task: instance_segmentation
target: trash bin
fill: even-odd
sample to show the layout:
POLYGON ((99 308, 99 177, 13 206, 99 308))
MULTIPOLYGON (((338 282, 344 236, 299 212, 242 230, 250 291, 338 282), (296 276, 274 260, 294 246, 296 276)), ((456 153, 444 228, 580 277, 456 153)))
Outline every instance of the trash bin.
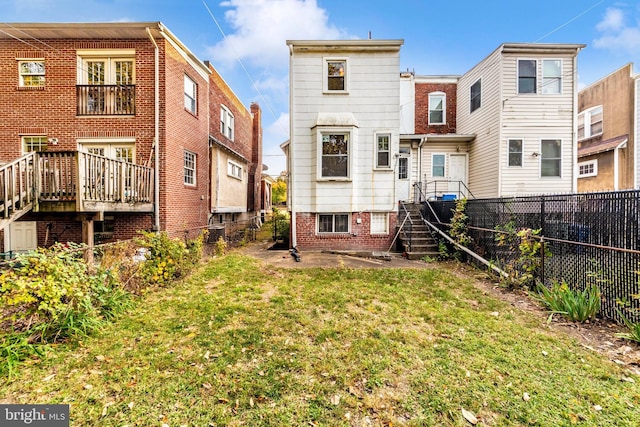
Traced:
MULTIPOLYGON (((590 227, 585 225, 577 224, 570 224, 568 228, 568 234, 569 240, 574 241, 572 242, 586 243, 589 241, 590 227)), ((585 247, 581 245, 576 245, 575 253, 580 254, 585 251, 585 247)))
POLYGON ((443 194, 442 197, 442 201, 452 201, 456 200, 457 197, 456 194, 443 194))

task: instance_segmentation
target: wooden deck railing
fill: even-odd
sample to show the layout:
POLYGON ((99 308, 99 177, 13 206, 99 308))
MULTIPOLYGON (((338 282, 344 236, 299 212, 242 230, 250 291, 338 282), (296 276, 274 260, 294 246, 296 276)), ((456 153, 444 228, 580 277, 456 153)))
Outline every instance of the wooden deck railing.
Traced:
POLYGON ((35 198, 34 183, 34 163, 35 153, 30 153, 5 165, 0 168, 0 229, 3 228, 12 216, 16 215, 20 216, 31 209, 35 198))
POLYGON ((73 210, 80 212, 113 211, 151 211, 153 200, 153 168, 92 154, 73 151, 46 152, 30 153, 12 162, 0 167, 0 229, 30 210, 41 210, 46 206, 47 211, 57 211, 59 203, 64 203, 66 212, 70 203, 73 210), (47 207, 48 202, 55 202, 47 207))

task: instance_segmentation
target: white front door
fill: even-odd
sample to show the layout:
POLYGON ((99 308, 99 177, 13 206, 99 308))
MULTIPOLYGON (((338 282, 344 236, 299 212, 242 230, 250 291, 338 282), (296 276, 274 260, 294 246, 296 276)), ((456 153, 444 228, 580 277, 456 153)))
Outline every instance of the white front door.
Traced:
POLYGON ((449 191, 458 195, 458 197, 467 197, 466 185, 467 185, 467 154, 449 154, 449 191))
POLYGON ((396 176, 396 196, 398 201, 410 201, 411 187, 411 165, 410 148, 406 147, 400 147, 400 155, 397 159, 396 176))
POLYGON ((15 221, 8 226, 5 230, 4 237, 4 244, 5 252, 10 253, 26 252, 28 251, 37 249, 37 222, 33 221, 15 221))

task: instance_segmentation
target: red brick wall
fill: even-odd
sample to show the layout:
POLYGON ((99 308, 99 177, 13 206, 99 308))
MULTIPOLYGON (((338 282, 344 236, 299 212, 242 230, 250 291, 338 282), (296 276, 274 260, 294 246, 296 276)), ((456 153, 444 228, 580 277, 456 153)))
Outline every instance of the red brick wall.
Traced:
POLYGON ((453 83, 415 83, 415 134, 428 134, 433 133, 438 134, 455 133, 456 129, 456 114, 457 102, 456 91, 457 85, 453 83), (429 125, 428 117, 429 115, 429 94, 433 92, 444 92, 446 101, 445 111, 445 119, 446 123, 442 125, 429 125))
POLYGON ((370 235, 370 212, 354 212, 351 216, 351 233, 339 234, 317 235, 316 213, 296 213, 296 245, 299 250, 354 250, 387 251, 393 240, 395 233, 395 229, 397 222, 397 216, 395 212, 389 212, 389 235, 370 235), (357 223, 357 218, 361 218, 361 224, 357 223))
POLYGON ((164 42, 165 52, 163 59, 164 71, 162 102, 165 108, 161 119, 162 127, 160 143, 160 229, 170 232, 207 226, 208 218, 208 183, 209 179, 208 162, 209 151, 208 130, 209 99, 208 95, 208 80, 200 76, 170 44, 164 42), (195 115, 184 108, 184 77, 186 73, 197 84, 197 111, 195 115), (184 155, 185 149, 196 154, 196 186, 184 185, 184 155))

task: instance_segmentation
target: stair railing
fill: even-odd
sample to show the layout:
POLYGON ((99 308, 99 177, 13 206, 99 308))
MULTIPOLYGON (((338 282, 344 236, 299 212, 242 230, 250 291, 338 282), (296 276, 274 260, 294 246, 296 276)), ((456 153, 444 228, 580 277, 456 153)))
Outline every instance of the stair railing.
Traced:
POLYGON ((405 215, 401 226, 399 232, 405 231, 404 227, 408 219, 408 226, 409 230, 408 234, 409 238, 408 247, 410 253, 412 249, 413 229, 413 222, 404 202, 400 200, 399 205, 400 203, 401 212, 405 215))

